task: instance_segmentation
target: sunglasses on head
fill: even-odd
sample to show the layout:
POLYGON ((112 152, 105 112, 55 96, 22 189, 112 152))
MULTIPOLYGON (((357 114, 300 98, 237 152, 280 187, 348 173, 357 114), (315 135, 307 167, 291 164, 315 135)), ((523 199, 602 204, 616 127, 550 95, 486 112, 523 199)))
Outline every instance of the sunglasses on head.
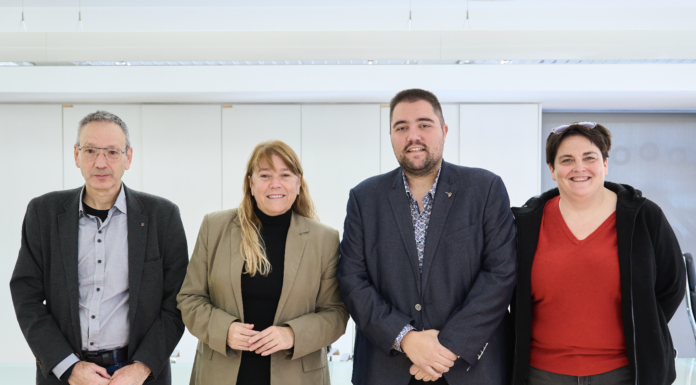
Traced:
POLYGON ((578 125, 584 127, 588 129, 592 129, 596 127, 598 123, 592 122, 574 122, 576 123, 567 124, 559 126, 553 129, 552 129, 551 133, 555 134, 559 134, 561 133, 569 127, 578 125))

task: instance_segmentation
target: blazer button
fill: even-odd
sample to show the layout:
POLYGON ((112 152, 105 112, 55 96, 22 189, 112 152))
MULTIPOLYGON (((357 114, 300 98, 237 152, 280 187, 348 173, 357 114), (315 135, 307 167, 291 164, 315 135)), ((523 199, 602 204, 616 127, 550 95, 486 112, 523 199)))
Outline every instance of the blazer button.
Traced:
POLYGON ((421 311, 422 308, 420 304, 416 304, 415 307, 415 308, 417 311, 421 311))

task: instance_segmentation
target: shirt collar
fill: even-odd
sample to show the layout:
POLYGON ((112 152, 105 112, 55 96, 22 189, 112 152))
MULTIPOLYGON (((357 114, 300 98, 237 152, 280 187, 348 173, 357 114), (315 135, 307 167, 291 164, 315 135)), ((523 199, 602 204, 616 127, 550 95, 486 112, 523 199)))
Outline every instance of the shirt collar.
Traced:
MULTIPOLYGON (((427 194, 430 195, 432 199, 433 198, 434 198, 442 166, 443 165, 441 165, 433 185, 427 194)), ((412 198, 412 193, 409 186, 403 170, 401 170, 401 172, 405 188, 406 193, 409 198, 412 198)))
MULTIPOLYGON (((120 192, 112 208, 113 209, 117 209, 124 214, 127 214, 127 206, 126 201, 125 190, 122 182, 120 192)), ((83 199, 83 195, 86 187, 84 185, 80 192, 79 205, 79 216, 84 215, 83 199)))

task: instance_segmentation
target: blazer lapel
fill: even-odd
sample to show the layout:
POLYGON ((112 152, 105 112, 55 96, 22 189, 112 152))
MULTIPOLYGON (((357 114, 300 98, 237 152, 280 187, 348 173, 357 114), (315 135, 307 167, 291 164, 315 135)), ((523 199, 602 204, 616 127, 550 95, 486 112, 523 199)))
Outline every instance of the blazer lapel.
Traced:
POLYGON ((426 285, 430 269, 432 265, 435 254, 447 222, 447 219, 453 204, 457 197, 456 196, 457 189, 451 182, 449 178, 448 167, 448 163, 443 161, 440 176, 433 203, 430 219, 427 230, 423 262, 423 270, 422 285, 426 285))
POLYGON ((230 240, 230 265, 231 283, 233 294, 235 298, 237 306, 237 314, 239 314, 239 319, 244 323, 244 310, 242 298, 241 279, 242 273, 244 266, 244 260, 242 257, 240 249, 241 235, 241 229, 238 215, 232 220, 236 226, 232 226, 230 240))
POLYGON ((406 255, 413 272, 419 293, 421 292, 421 280, 417 254, 417 248, 415 238, 412 218, 410 208, 410 204, 406 194, 401 172, 399 170, 392 186, 394 188, 389 192, 388 196, 403 243, 407 252, 406 255))
POLYGON ((140 291, 143 265, 146 255, 148 228, 149 228, 148 217, 142 213, 144 207, 134 192, 124 185, 126 196, 127 213, 128 245, 129 311, 128 315, 131 330, 134 330, 134 323, 136 319, 136 312, 140 291))
POLYGON ((305 221, 305 218, 298 214, 293 212, 290 226, 287 238, 285 252, 283 284, 281 294, 278 305, 273 324, 276 325, 279 319, 283 309, 287 301, 296 278, 307 240, 307 236, 305 235, 308 231, 305 221))
POLYGON ((76 189, 77 193, 70 198, 64 205, 65 212, 58 216, 58 224, 61 248, 61 255, 65 271, 66 285, 66 289, 69 300, 72 322, 73 332, 77 339, 77 347, 82 347, 79 311, 79 277, 78 268, 79 208, 79 201, 81 189, 76 189))

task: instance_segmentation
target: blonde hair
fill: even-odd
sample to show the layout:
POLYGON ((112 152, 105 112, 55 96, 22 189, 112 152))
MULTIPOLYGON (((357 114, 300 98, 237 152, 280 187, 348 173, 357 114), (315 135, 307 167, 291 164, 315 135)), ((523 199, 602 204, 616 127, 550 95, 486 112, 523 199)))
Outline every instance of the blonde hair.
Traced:
POLYGON ((242 237, 240 248, 242 257, 246 263, 245 272, 253 277, 258 273, 264 276, 268 275, 271 269, 260 234, 261 223, 254 210, 255 202, 251 192, 250 177, 259 168, 259 164, 263 159, 273 168, 272 154, 279 156, 292 173, 300 178, 300 190, 292 207, 294 212, 305 217, 318 220, 314 204, 309 193, 308 187, 303 176, 303 170, 299 158, 290 146, 281 141, 276 140, 260 143, 255 147, 248 161, 243 184, 243 198, 238 209, 238 215, 240 220, 242 237))

